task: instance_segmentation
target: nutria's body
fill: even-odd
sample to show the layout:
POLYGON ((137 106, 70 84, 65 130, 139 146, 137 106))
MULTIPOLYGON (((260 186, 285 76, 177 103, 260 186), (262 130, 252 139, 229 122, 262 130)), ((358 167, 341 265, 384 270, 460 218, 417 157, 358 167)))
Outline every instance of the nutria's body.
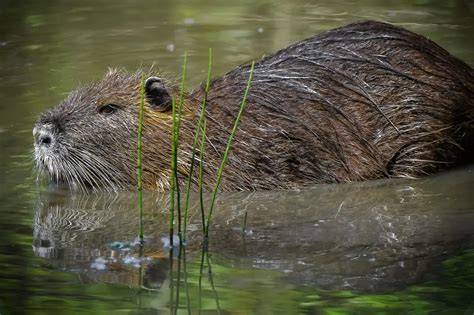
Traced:
MULTIPOLYGON (((223 190, 293 188, 319 183, 356 181, 386 177, 416 177, 442 170, 472 158, 474 126, 474 72, 470 67, 424 37, 387 24, 376 22, 361 22, 326 32, 288 47, 257 63, 245 113, 226 167, 222 184, 223 190)), ((72 185, 114 189, 133 187, 136 183, 136 134, 138 114, 140 74, 110 73, 100 82, 72 93, 63 103, 42 116, 35 129, 37 166, 48 172, 54 180, 65 181, 72 185)), ((171 117, 170 96, 178 96, 175 88, 167 89, 157 77, 148 79, 143 146, 145 182, 147 188, 167 188, 169 179, 171 117)), ((249 66, 242 66, 213 81, 208 97, 207 112, 207 138, 205 154, 205 184, 212 184, 249 75, 249 66)), ((192 141, 204 89, 200 87, 186 96, 181 133, 179 168, 180 174, 186 174, 189 167, 192 141)))

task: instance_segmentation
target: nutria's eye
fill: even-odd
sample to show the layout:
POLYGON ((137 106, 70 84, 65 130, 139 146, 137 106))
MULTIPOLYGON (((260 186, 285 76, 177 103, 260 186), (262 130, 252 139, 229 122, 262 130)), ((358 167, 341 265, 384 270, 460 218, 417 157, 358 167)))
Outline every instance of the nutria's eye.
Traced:
POLYGON ((104 106, 101 106, 98 110, 99 113, 101 114, 108 115, 113 113, 117 111, 118 110, 118 106, 113 104, 108 104, 104 106))

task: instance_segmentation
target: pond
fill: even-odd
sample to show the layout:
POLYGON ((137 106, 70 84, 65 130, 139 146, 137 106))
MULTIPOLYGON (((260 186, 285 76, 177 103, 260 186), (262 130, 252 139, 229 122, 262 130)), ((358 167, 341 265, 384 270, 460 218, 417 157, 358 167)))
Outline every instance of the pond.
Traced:
POLYGON ((358 20, 373 19, 391 22, 427 36, 470 65, 474 66, 474 5, 468 1, 293 1, 102 1, 27 0, 0 2, 0 142, 2 146, 0 169, 0 314, 136 313, 273 314, 393 314, 408 313, 473 314, 474 307, 474 165, 418 180, 386 180, 337 185, 317 185, 303 190, 226 193, 219 195, 210 232, 208 255, 203 253, 199 196, 192 195, 187 243, 180 258, 170 259, 168 195, 148 192, 144 196, 145 244, 142 251, 136 243, 140 222, 135 192, 81 194, 48 187, 36 178, 32 165, 32 127, 39 114, 60 101, 69 91, 82 84, 99 79, 111 66, 131 70, 156 66, 170 78, 179 78, 184 51, 188 54, 189 85, 195 86, 206 78, 208 48, 213 48, 213 75, 223 74, 237 66, 320 32, 358 20))

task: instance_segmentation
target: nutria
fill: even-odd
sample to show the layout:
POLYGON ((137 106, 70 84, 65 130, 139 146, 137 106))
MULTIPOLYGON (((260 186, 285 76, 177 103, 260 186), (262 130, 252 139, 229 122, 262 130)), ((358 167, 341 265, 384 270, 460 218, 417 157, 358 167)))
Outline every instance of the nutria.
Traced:
MULTIPOLYGON (((283 49, 257 62, 246 109, 224 172, 221 190, 288 189, 319 183, 358 181, 388 177, 413 178, 443 170, 458 164, 472 161, 474 125, 474 72, 470 67, 427 38, 389 24, 370 21, 352 24, 325 32, 283 49)), ((42 115, 34 129, 36 166, 56 182, 65 182, 72 187, 113 190, 131 188, 136 185, 136 143, 140 94, 141 71, 132 74, 113 69, 100 81, 72 92, 61 104, 42 115)), ((146 99, 143 135, 143 158, 144 186, 148 189, 165 189, 169 187, 172 112, 171 99, 178 97, 179 89, 148 73, 145 88, 146 99)), ((244 65, 212 81, 207 101, 207 130, 204 182, 207 187, 212 185, 250 73, 250 65, 244 65)), ((187 174, 191 160, 191 147, 204 91, 204 84, 185 96, 181 126, 178 168, 182 180, 187 174)))

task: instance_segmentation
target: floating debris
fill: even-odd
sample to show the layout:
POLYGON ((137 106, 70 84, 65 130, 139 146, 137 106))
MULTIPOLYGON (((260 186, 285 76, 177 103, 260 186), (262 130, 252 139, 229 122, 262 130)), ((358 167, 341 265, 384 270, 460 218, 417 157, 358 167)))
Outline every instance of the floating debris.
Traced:
POLYGON ((192 18, 187 18, 183 20, 183 24, 186 25, 191 25, 195 24, 195 20, 192 18))
POLYGON ((171 44, 166 45, 166 50, 170 52, 174 52, 175 50, 175 45, 173 43, 169 43, 171 44))
POLYGON ((126 255, 123 259, 123 263, 127 265, 132 265, 134 267, 139 268, 141 263, 142 259, 139 258, 134 256, 128 255, 126 255))
POLYGON ((101 270, 105 270, 107 269, 107 265, 106 267, 107 260, 105 258, 101 257, 97 257, 93 263, 91 264, 91 268, 94 269, 101 270))
MULTIPOLYGON (((131 249, 133 247, 139 246, 141 242, 140 243, 140 238, 137 237, 131 241, 117 241, 113 242, 110 244, 110 248, 113 250, 127 251, 131 249)), ((147 242, 149 239, 149 237, 145 237, 143 242, 147 242)))
POLYGON ((131 245, 131 243, 129 242, 123 242, 115 241, 117 242, 113 242, 110 246, 112 250, 129 250, 131 245))
MULTIPOLYGON (((171 244, 169 236, 164 236, 160 238, 164 249, 169 251, 170 249, 171 251, 171 244)), ((173 235, 173 251, 176 250, 178 250, 180 245, 180 240, 178 235, 173 235)))

